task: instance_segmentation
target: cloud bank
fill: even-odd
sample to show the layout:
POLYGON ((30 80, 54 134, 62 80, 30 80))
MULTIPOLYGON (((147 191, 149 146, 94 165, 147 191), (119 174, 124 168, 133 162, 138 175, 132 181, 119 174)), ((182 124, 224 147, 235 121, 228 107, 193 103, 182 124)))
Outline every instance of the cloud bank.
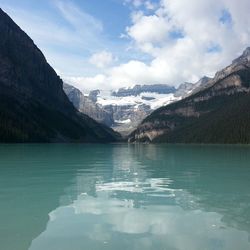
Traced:
MULTIPOLYGON (((49 1, 44 9, 37 8, 30 10, 18 4, 13 5, 4 0, 0 0, 1 6, 32 38, 45 54, 48 61, 59 73, 62 78, 84 91, 90 90, 94 88, 105 89, 111 89, 138 84, 152 84, 157 83, 173 85, 177 86, 184 82, 193 82, 205 75, 213 76, 216 71, 226 66, 243 51, 246 47, 250 46, 250 0, 132 0, 116 1, 131 12, 127 23, 121 32, 122 34, 116 38, 110 36, 111 31, 107 29, 104 21, 101 16, 94 13, 90 14, 80 4, 73 0, 66 1, 58 0, 49 1)), ((116 24, 114 19, 114 28, 116 24)))
MULTIPOLYGON (((121 86, 127 86, 135 84, 141 84, 164 83, 173 85, 177 85, 186 81, 195 81, 204 75, 213 76, 216 71, 227 65, 247 47, 250 45, 250 19, 249 15, 250 5, 250 0, 161 0, 156 8, 150 8, 150 12, 144 10, 141 6, 150 5, 150 1, 125 1, 132 5, 131 20, 131 25, 126 28, 125 33, 131 44, 128 52, 132 53, 137 50, 153 58, 148 62, 140 60, 133 60, 117 65, 106 70, 102 76, 103 81, 99 88, 117 88, 121 86)), ((90 78, 82 77, 78 82, 83 88, 88 88, 88 84, 96 78, 100 84, 99 78, 94 77, 90 78)))

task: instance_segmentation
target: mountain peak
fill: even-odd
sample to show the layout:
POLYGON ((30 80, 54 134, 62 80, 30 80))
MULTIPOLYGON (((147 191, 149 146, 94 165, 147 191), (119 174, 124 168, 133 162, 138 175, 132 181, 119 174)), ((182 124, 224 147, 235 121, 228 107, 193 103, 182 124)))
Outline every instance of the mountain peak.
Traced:
POLYGON ((244 56, 249 56, 250 54, 250 47, 248 47, 244 50, 243 55, 244 56))
POLYGON ((250 60, 250 47, 248 47, 243 51, 242 55, 234 60, 233 59, 233 64, 235 64, 245 62, 249 62, 250 60))
POLYGON ((203 86, 207 84, 209 80, 210 81, 212 79, 206 76, 203 76, 199 81, 194 84, 197 86, 203 86))

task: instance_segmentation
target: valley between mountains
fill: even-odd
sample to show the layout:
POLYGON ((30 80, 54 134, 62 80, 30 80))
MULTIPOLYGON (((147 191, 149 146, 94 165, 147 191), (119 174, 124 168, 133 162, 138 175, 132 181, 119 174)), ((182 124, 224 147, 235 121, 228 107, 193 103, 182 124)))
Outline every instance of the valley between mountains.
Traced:
POLYGON ((75 88, 72 83, 63 82, 53 69, 47 62, 45 57, 29 36, 0 8, 0 30, 1 34, 0 51, 0 142, 114 142, 127 141, 131 143, 165 142, 170 143, 250 143, 250 48, 247 49, 227 67, 217 72, 213 78, 205 76, 195 83, 184 82, 177 87, 166 84, 136 84, 132 87, 125 87, 115 90, 108 90, 94 89, 89 92, 75 88))
POLYGON ((79 90, 67 84, 64 84, 64 89, 69 98, 78 110, 88 115, 99 122, 105 124, 128 138, 128 142, 159 142, 182 143, 250 143, 250 119, 249 106, 250 98, 249 94, 250 88, 250 48, 247 48, 240 57, 236 59, 227 67, 217 72, 214 78, 204 77, 196 83, 181 83, 178 88, 167 85, 136 85, 132 87, 126 87, 111 91, 94 90, 87 94, 84 94, 79 90))

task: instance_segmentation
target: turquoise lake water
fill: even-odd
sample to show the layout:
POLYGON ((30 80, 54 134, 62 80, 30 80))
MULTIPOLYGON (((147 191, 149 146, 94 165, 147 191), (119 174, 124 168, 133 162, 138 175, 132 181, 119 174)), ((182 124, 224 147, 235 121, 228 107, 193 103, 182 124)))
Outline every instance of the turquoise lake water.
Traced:
POLYGON ((97 250, 101 249, 120 250, 207 250, 227 249, 232 250, 250 250, 250 147, 246 146, 140 145, 84 145, 78 144, 22 145, 0 145, 0 250, 97 250))

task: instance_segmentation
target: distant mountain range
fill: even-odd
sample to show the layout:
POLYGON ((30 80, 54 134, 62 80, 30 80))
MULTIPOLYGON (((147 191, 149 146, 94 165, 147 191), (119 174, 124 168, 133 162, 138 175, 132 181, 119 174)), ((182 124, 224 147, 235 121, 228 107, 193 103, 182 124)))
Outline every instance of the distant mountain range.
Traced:
POLYGON ((63 88, 63 82, 57 75, 51 66, 47 63, 45 58, 42 53, 33 42, 11 19, 5 12, 0 9, 0 32, 1 36, 0 43, 0 142, 102 142, 107 142, 116 141, 119 135, 106 126, 98 123, 89 117, 77 111, 64 93, 63 88))
POLYGON ((184 99, 160 108, 155 111, 142 121, 142 122, 134 132, 129 135, 129 142, 160 142, 183 143, 250 143, 250 113, 249 109, 250 105, 250 48, 247 48, 240 57, 234 60, 231 65, 216 73, 214 79, 205 79, 205 84, 202 84, 193 90, 191 94, 184 99))
POLYGON ((111 127, 125 136, 132 132, 140 123, 145 118, 156 109, 163 106, 183 98, 190 94, 195 89, 205 84, 210 78, 204 76, 201 80, 194 84, 188 83, 181 84, 177 89, 175 87, 163 84, 140 85, 136 85, 132 87, 126 87, 113 91, 93 90, 88 95, 84 94, 78 89, 68 84, 64 83, 64 90, 67 95, 76 108, 81 112, 91 117, 99 122, 111 127))
POLYGON ((137 96, 143 93, 148 93, 167 94, 173 93, 176 91, 175 87, 163 84, 153 84, 151 85, 136 85, 132 87, 121 88, 116 91, 112 91, 112 96, 120 97, 133 96, 137 96))

